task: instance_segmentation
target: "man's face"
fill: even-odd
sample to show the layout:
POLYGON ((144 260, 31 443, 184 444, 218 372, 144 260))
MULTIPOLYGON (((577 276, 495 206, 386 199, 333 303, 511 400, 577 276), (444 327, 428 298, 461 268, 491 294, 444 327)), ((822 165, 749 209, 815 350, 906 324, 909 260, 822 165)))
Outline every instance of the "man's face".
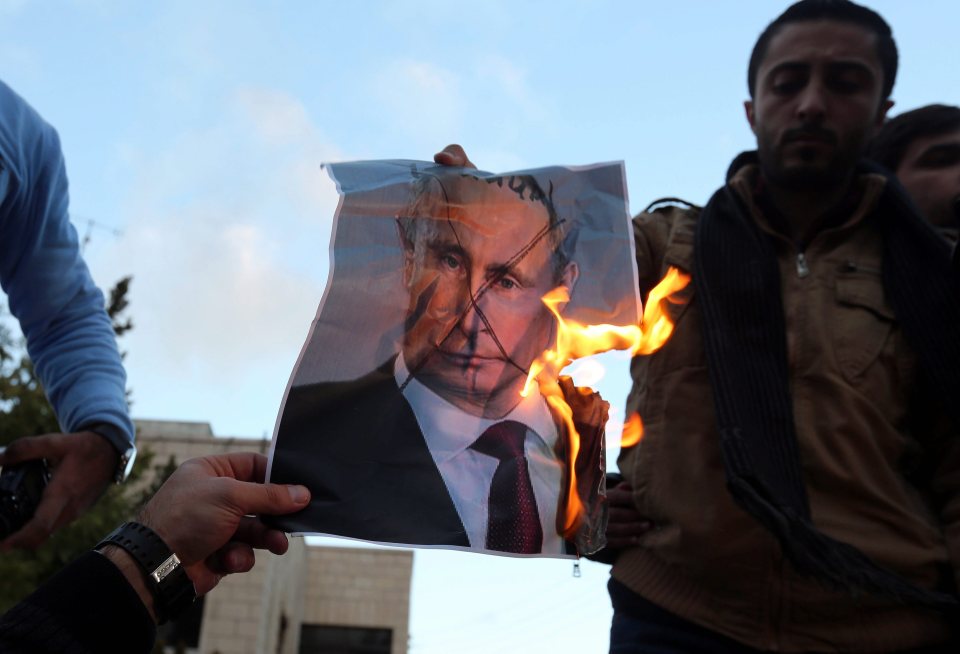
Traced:
POLYGON ((907 147, 896 171, 897 176, 926 218, 935 225, 941 227, 957 227, 960 216, 956 213, 960 207, 960 129, 941 134, 919 137, 907 147))
POLYGON ((883 72, 875 46, 875 35, 857 25, 825 20, 787 24, 771 39, 767 52, 758 70, 754 99, 745 103, 748 120, 757 138, 761 171, 768 182, 797 190, 835 187, 847 181, 868 140, 881 123, 891 103, 882 99, 883 72))
POLYGON ((435 203, 433 219, 421 217, 413 243, 406 246, 404 276, 410 295, 403 353, 408 367, 419 381, 451 403, 477 416, 500 417, 516 405, 530 363, 550 345, 555 321, 540 299, 552 288, 564 284, 571 288, 577 271, 571 263, 558 281, 553 269, 551 240, 546 233, 550 216, 541 202, 523 199, 507 187, 467 178, 447 182, 450 204, 435 203), (522 257, 516 256, 532 243, 530 250, 522 257))

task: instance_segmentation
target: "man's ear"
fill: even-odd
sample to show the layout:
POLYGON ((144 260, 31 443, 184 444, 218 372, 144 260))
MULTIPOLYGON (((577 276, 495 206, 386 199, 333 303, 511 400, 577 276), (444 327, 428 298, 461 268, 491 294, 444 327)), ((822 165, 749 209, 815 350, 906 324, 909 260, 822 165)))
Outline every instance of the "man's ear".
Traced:
POLYGON ((879 130, 885 122, 890 109, 894 106, 894 101, 888 98, 882 102, 878 110, 877 116, 874 125, 874 131, 879 130))
POLYGON ((574 288, 579 277, 579 269, 577 263, 571 260, 566 266, 557 286, 562 286, 566 288, 569 296, 572 296, 574 288))
MULTIPOLYGON (((576 262, 570 261, 565 267, 554 288, 565 288, 568 298, 572 297, 575 285, 579 277, 579 268, 576 262)), ((568 302, 562 302, 555 307, 555 310, 561 314, 565 311, 568 302)), ((556 332, 557 326, 555 323, 552 328, 553 330, 551 340, 556 339, 556 332)))
POLYGON ((744 101, 744 106, 746 117, 750 126, 751 130, 755 133, 755 110, 754 101, 751 99, 744 101))

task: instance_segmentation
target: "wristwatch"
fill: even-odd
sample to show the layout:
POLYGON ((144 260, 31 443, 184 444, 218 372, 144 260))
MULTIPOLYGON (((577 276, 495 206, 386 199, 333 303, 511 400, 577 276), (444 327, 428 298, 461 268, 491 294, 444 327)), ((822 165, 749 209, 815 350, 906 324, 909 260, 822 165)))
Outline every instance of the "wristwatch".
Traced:
POLYGON ((115 472, 114 479, 115 484, 120 484, 126 481, 132 471, 135 461, 137 453, 136 447, 133 443, 129 443, 127 449, 119 453, 118 465, 115 472))
POLYGON ((192 604, 196 597, 193 583, 187 575, 179 558, 153 530, 146 526, 136 522, 126 522, 99 543, 95 549, 99 551, 104 546, 110 544, 120 547, 130 554, 138 564, 145 576, 154 598, 158 622, 162 624, 178 616, 192 604))
POLYGON ((126 481, 132 470, 137 454, 136 447, 129 439, 123 430, 109 423, 99 423, 81 428, 96 433, 108 441, 118 454, 118 464, 115 470, 113 479, 115 484, 120 484, 126 481))

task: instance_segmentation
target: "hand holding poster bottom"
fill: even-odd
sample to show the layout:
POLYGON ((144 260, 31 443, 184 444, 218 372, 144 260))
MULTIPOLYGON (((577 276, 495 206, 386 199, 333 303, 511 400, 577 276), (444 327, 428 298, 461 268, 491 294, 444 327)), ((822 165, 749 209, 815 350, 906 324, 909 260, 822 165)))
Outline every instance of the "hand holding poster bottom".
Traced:
POLYGON ((614 347, 648 352, 663 324, 647 317, 641 330, 632 238, 621 164, 548 168, 498 175, 410 161, 340 163, 328 167, 342 197, 335 217, 330 277, 316 317, 290 380, 271 448, 270 481, 307 484, 313 496, 309 508, 275 522, 286 531, 337 535, 383 543, 460 548, 523 555, 563 556, 594 551, 603 545, 605 521, 603 499, 605 403, 596 394, 557 377, 565 362, 614 347))

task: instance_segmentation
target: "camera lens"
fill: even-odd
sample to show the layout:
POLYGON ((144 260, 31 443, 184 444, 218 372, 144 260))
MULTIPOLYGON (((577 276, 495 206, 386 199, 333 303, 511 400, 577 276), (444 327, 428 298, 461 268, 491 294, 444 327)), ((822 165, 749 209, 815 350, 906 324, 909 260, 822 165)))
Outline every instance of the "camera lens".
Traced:
POLYGON ((48 480, 48 470, 44 460, 38 459, 3 467, 0 471, 0 537, 4 538, 20 529, 33 515, 48 480))

